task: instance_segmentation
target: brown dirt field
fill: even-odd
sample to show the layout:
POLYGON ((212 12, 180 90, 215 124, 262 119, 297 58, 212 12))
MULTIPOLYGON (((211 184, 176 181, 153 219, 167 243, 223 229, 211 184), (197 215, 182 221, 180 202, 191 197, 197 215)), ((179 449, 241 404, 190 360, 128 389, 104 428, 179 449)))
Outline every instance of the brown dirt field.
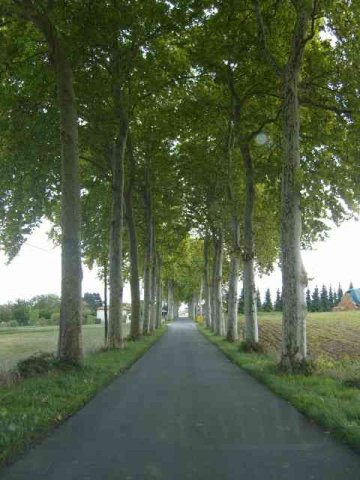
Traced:
MULTIPOLYGON (((307 331, 309 356, 314 358, 323 357, 327 357, 336 360, 351 359, 360 360, 360 311, 353 311, 351 312, 338 312, 312 313, 308 314, 307 323, 307 331)), ((277 313, 259 313, 259 337, 260 341, 268 351, 279 352, 281 345, 281 314, 277 313)), ((240 320, 240 328, 243 329, 243 318, 241 315, 240 320)))

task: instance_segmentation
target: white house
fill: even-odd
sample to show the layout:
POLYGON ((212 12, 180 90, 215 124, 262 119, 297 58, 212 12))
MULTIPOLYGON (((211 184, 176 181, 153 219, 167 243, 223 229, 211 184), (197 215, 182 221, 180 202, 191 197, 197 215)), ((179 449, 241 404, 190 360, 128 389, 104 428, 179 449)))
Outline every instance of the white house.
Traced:
MULTIPOLYGON (((123 306, 123 318, 125 323, 131 323, 131 305, 129 304, 124 303, 123 306)), ((101 321, 101 325, 105 323, 105 311, 104 307, 99 307, 97 310, 96 314, 96 318, 101 321)), ((109 317, 109 306, 107 309, 108 319, 109 317)))

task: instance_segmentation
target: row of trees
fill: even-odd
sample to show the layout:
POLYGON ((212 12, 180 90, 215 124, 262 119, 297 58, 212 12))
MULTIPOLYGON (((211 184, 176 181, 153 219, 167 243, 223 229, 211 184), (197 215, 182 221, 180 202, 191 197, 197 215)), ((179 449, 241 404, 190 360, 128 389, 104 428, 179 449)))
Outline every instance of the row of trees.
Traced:
MULTIPOLYGON (((337 305, 341 300, 343 296, 343 289, 339 283, 337 290, 333 289, 331 285, 328 289, 324 284, 321 289, 321 290, 316 286, 311 294, 309 289, 306 290, 306 302, 308 311, 315 312, 324 312, 331 311, 333 307, 337 305)), ((353 288, 351 284, 349 288, 353 288)))
POLYGON ((45 215, 54 223, 53 238, 62 244, 62 287, 58 355, 63 361, 81 361, 81 254, 89 266, 97 265, 105 282, 104 298, 110 284, 108 347, 123 347, 122 312, 123 282, 129 278, 132 298, 131 335, 134 340, 160 326, 162 298, 167 297, 170 319, 174 317, 180 300, 189 303, 192 314, 204 296, 206 325, 233 341, 238 340, 238 281, 241 274, 244 282, 245 341, 253 345, 259 342, 256 311, 255 268, 265 274, 278 259, 282 269, 283 340, 281 362, 285 370, 294 371, 306 361, 305 289, 308 282, 299 249, 326 235, 327 219, 340 223, 358 208, 360 182, 356 156, 358 100, 357 79, 353 65, 357 63, 356 39, 347 34, 357 24, 358 6, 343 10, 335 0, 261 1, 164 0, 100 2, 9 0, 3 1, 0 34, 2 44, 0 121, 3 126, 0 152, 3 174, 0 179, 0 243, 11 258, 45 215), (228 322, 223 315, 222 287, 228 283, 228 322), (144 317, 140 321, 140 277, 144 283, 144 317))
MULTIPOLYGON (((45 325, 58 325, 60 317, 60 297, 51 293, 50 295, 40 295, 28 300, 19 299, 14 302, 8 303, 0 306, 0 326, 8 327, 12 326, 45 325)), ((96 319, 96 309, 103 304, 99 294, 85 293, 82 302, 82 323, 95 323, 96 319)))
MULTIPOLYGON (((308 287, 305 295, 307 310, 311 312, 327 312, 332 310, 332 308, 338 304, 342 298, 344 292, 340 284, 336 290, 331 285, 328 289, 324 284, 320 290, 316 285, 312 293, 308 287)), ((259 289, 256 289, 256 298, 257 312, 261 311, 268 312, 273 311, 282 312, 282 292, 277 288, 275 300, 272 301, 270 289, 266 289, 264 297, 264 301, 262 301, 259 289)), ((244 313, 244 289, 242 289, 239 299, 238 308, 239 313, 244 313)), ((352 282, 350 284, 349 289, 353 288, 352 282)))

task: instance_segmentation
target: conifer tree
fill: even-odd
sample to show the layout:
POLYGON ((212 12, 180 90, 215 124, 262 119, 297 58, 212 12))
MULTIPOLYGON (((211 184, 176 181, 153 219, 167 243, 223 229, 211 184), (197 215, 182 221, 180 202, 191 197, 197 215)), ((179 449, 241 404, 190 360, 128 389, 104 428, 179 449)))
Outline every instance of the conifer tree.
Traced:
POLYGON ((338 286, 337 297, 337 301, 340 302, 343 296, 343 290, 340 284, 340 282, 338 286))
POLYGON ((323 285, 322 288, 320 296, 320 307, 321 311, 325 312, 329 311, 329 302, 328 293, 327 289, 325 285, 323 285))
POLYGON ((238 303, 238 313, 244 314, 244 290, 242 287, 238 303))
POLYGON ((312 310, 313 312, 317 312, 321 311, 321 304, 320 299, 319 288, 316 286, 312 295, 312 310))
POLYGON ((282 311, 282 292, 281 294, 280 289, 277 289, 276 296, 276 298, 274 308, 275 311, 282 311))
POLYGON ((263 311, 269 312, 273 310, 273 307, 271 297, 270 289, 268 287, 267 291, 266 289, 265 298, 263 306, 263 311))
POLYGON ((310 313, 312 310, 312 304, 311 293, 309 288, 307 288, 306 293, 306 301, 307 309, 310 313))
POLYGON ((256 299, 257 311, 262 311, 262 306, 261 297, 259 289, 257 289, 256 292, 256 299))
POLYGON ((330 284, 328 296, 329 304, 329 310, 331 310, 334 306, 335 304, 334 293, 331 285, 330 284))

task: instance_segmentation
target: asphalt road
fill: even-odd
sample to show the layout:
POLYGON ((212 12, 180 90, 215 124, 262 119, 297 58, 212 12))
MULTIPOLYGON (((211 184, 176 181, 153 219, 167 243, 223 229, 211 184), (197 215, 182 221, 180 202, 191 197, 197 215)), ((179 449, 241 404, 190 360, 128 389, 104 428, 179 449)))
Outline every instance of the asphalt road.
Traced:
POLYGON ((185 480, 305 480, 312 479, 323 480, 360 479, 360 457, 344 446, 335 442, 324 432, 309 422, 284 400, 280 399, 235 366, 214 346, 204 339, 191 321, 180 320, 173 323, 163 338, 125 374, 120 376, 79 412, 61 426, 39 445, 29 451, 13 465, 0 472, 0 480, 138 480, 142 479, 185 480))

